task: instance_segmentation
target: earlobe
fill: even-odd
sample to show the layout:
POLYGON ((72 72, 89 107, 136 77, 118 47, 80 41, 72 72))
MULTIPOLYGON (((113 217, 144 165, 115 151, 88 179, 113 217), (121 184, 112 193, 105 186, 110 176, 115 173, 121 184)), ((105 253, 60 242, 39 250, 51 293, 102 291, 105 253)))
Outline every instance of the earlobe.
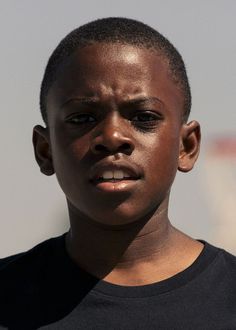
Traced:
POLYGON ((180 141, 180 149, 179 154, 178 169, 179 171, 186 172, 190 171, 193 167, 198 157, 200 149, 201 132, 199 123, 196 121, 191 121, 191 122, 182 126, 180 141))
POLYGON ((35 158, 39 166, 42 173, 49 176, 54 174, 54 170, 52 157, 50 143, 50 139, 48 129, 43 127, 39 125, 38 125, 34 127, 33 132, 33 144, 34 148, 35 158))

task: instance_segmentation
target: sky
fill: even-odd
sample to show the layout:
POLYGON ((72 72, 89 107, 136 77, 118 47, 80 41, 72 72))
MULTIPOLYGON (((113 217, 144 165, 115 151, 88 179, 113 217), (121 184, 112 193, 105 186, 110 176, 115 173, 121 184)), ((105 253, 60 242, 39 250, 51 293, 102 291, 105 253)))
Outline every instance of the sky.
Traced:
POLYGON ((170 213, 170 219, 174 225, 196 239, 202 239, 236 253, 236 224, 233 216, 236 212, 235 204, 236 197, 235 182, 236 155, 232 153, 222 157, 221 151, 217 154, 210 153, 216 139, 229 139, 236 140, 236 113, 235 109, 236 75, 236 40, 235 36, 236 26, 236 0, 166 0, 140 1, 136 0, 116 1, 97 1, 44 0, 38 1, 20 0, 2 0, 0 4, 0 37, 1 42, 0 65, 1 108, 0 134, 1 158, 1 208, 0 227, 1 257, 23 251, 48 238, 59 235, 68 230, 69 226, 65 197, 56 180, 55 176, 47 177, 41 174, 34 158, 32 143, 32 129, 35 124, 42 124, 39 108, 39 90, 46 63, 51 53, 63 37, 73 29, 96 18, 111 16, 122 16, 141 20, 161 32, 177 47, 185 61, 192 91, 193 101, 191 119, 199 120, 202 130, 202 150, 197 164, 192 172, 187 174, 178 174, 172 190, 170 213))

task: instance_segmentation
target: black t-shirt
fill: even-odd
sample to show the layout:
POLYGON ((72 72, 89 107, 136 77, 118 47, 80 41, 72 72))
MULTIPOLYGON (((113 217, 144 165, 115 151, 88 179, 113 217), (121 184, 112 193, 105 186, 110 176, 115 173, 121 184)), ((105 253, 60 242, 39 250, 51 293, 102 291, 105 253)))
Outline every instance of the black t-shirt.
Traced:
POLYGON ((79 268, 69 257, 65 248, 65 234, 41 243, 29 251, 5 258, 0 260, 0 329, 21 330, 37 329, 60 330, 100 329, 98 330, 142 329, 195 330, 199 329, 204 330, 230 330, 236 329, 236 257, 221 249, 215 247, 204 241, 204 248, 199 256, 191 266, 174 276, 160 282, 143 286, 119 286, 99 280, 79 268))

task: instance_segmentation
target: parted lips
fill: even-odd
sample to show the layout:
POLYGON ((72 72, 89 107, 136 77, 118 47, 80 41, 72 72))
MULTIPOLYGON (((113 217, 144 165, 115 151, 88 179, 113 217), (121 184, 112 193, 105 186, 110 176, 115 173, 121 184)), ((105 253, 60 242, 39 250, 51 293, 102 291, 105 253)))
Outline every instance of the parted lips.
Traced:
POLYGON ((140 169, 135 166, 128 164, 125 162, 102 162, 104 163, 97 164, 91 169, 90 180, 90 181, 105 180, 110 180, 114 179, 119 180, 125 179, 128 180, 132 180, 138 179, 140 178, 142 173, 141 173, 140 169))

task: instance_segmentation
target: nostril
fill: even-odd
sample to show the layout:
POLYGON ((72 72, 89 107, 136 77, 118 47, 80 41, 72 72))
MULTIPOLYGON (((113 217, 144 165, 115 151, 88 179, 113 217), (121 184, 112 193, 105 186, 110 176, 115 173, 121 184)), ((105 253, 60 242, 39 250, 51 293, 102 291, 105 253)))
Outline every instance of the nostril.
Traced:
POLYGON ((124 149, 126 150, 131 148, 130 144, 128 143, 124 143, 123 146, 124 149))
POLYGON ((121 151, 130 151, 131 149, 131 145, 128 143, 124 143, 121 145, 120 146, 118 149, 121 151))
POLYGON ((94 149, 97 151, 106 151, 107 149, 104 145, 100 144, 97 144, 94 149))
POLYGON ((101 143, 92 143, 91 148, 92 152, 97 153, 95 154, 111 152, 112 153, 120 152, 127 153, 131 154, 133 149, 132 144, 128 142, 120 143, 115 143, 111 141, 109 141, 105 144, 101 143))

